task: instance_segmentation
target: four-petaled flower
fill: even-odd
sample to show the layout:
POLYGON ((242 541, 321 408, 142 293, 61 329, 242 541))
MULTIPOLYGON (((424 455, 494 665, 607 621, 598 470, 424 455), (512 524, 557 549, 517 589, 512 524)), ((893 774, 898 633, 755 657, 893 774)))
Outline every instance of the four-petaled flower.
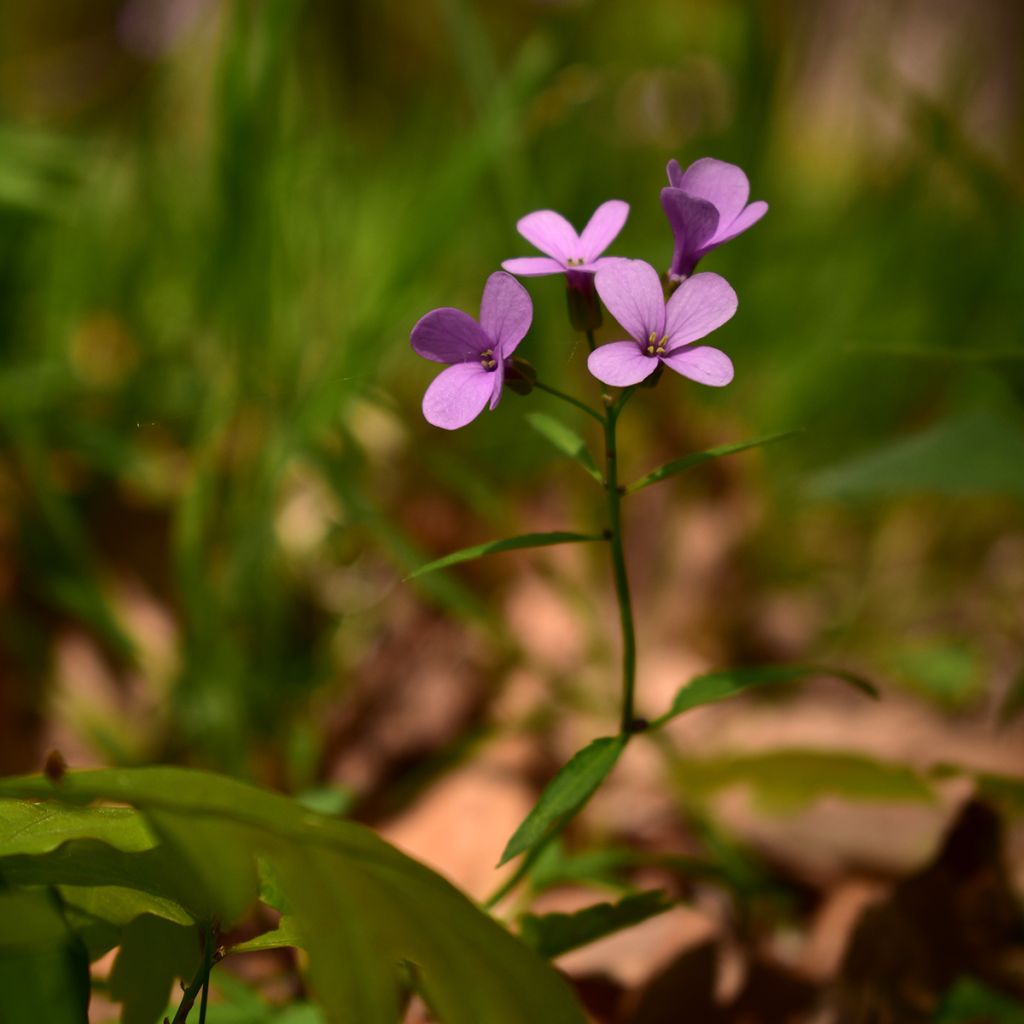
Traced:
POLYGON ((564 217, 551 210, 536 211, 521 218, 517 223, 517 230, 524 238, 546 255, 541 257, 524 257, 505 260, 502 264, 503 269, 519 276, 540 276, 566 272, 570 280, 582 274, 592 275, 607 259, 600 256, 621 231, 629 212, 628 204, 619 200, 610 200, 599 206, 580 235, 564 217))
POLYGON ((589 355, 588 368, 597 379, 611 386, 630 386, 646 380, 662 363, 683 376, 707 385, 724 386, 733 379, 733 367, 728 355, 713 347, 693 344, 730 319, 737 309, 736 293, 723 277, 712 273, 702 273, 686 279, 666 302, 658 273, 648 263, 638 260, 618 259, 600 268, 594 277, 597 291, 608 310, 633 339, 603 345, 589 355))
POLYGON ((711 158, 697 159, 684 172, 674 158, 669 163, 667 169, 670 186, 662 189, 661 200, 675 238, 675 247, 669 274, 671 280, 678 281, 690 275, 701 258, 709 252, 748 229, 767 212, 768 204, 762 200, 747 204, 750 189, 747 176, 738 166, 711 158))
POLYGON ((487 279, 482 296, 479 323, 463 311, 448 307, 433 310, 422 317, 412 329, 410 340, 413 349, 424 358, 449 365, 434 380, 425 392, 422 405, 424 416, 431 424, 448 430, 460 428, 473 420, 488 403, 493 410, 500 401, 507 361, 527 332, 532 320, 532 303, 526 289, 507 273, 495 272, 487 279))

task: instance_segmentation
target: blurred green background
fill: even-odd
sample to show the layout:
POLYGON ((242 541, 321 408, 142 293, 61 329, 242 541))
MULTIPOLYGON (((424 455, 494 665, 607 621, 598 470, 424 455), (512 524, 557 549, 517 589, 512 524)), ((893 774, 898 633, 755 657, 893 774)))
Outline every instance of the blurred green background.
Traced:
MULTIPOLYGON (((699 513, 712 529, 745 508, 727 575, 708 589, 701 617, 684 625, 696 651, 719 664, 833 655, 954 714, 995 716, 1012 701, 1024 646, 1024 444, 1021 310, 1024 305, 1024 93, 1017 50, 1024 12, 1014 0, 955 3, 566 2, 213 0, 68 0, 61 4, 3 4, 0 28, 0 772, 33 770, 54 745, 73 763, 191 760, 302 791, 330 775, 331 756, 386 710, 387 688, 411 672, 431 640, 458 662, 474 651, 478 696, 432 748, 395 754, 390 783, 484 725, 497 680, 518 658, 516 632, 495 612, 518 555, 413 585, 400 580, 418 562, 464 544, 526 529, 601 525, 585 476, 565 473, 543 441, 523 430, 522 412, 551 402, 507 394, 499 409, 452 436, 428 427, 418 405, 435 369, 409 351, 408 330, 427 309, 448 304, 476 312, 484 279, 506 258, 531 251, 513 227, 526 211, 551 206, 580 226, 603 199, 623 198, 633 211, 612 252, 667 266, 672 242, 658 199, 667 160, 711 155, 741 164, 771 211, 762 223, 703 262, 735 285, 741 310, 715 338, 736 362, 736 383, 718 393, 673 378, 635 402, 623 424, 627 476, 689 450, 801 426, 800 438, 667 485, 662 500, 633 513, 638 599, 671 611, 675 581, 657 578, 657 527, 699 513)), ((531 281, 536 325, 521 351, 550 383, 582 394, 592 387, 555 278, 531 281)), ((606 566, 595 559, 589 585, 607 592, 606 566)))

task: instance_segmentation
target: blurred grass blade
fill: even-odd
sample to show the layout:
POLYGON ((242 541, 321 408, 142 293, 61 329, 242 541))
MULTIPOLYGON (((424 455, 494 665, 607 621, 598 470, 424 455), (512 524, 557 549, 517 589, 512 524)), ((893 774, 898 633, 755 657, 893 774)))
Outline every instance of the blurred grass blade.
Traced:
POLYGON ((560 531, 546 533, 532 533, 481 544, 459 550, 418 568, 404 579, 410 580, 453 565, 472 560, 491 554, 520 549, 550 546, 566 543, 591 542, 605 540, 602 534, 583 534, 560 531))
POLYGON ((537 803, 517 829, 507 844, 499 862, 499 867, 514 857, 534 847, 579 811, 613 768, 626 744, 627 737, 617 736, 597 739, 577 753, 556 775, 543 791, 537 803))
POLYGON ((802 433, 802 429, 794 429, 732 444, 724 445, 688 455, 669 462, 654 470, 626 487, 625 493, 632 493, 707 461, 757 447, 762 447, 802 433))
POLYGON ((520 938, 540 955, 550 959, 642 922, 672 908, 673 903, 661 889, 627 895, 617 902, 602 902, 573 913, 553 913, 542 915, 525 914, 520 921, 520 938))
POLYGON ((557 450, 579 463, 588 474, 600 484, 604 484, 604 479, 582 437, 554 417, 544 413, 533 412, 526 415, 526 419, 530 426, 554 446, 557 450))
POLYGON ((724 700, 756 687, 788 683, 801 678, 814 675, 831 676, 842 680, 871 697, 878 698, 879 694, 875 686, 864 678, 847 670, 817 665, 771 665, 723 670, 696 677, 678 691, 668 712, 651 722, 651 727, 658 727, 685 712, 697 707, 724 700))

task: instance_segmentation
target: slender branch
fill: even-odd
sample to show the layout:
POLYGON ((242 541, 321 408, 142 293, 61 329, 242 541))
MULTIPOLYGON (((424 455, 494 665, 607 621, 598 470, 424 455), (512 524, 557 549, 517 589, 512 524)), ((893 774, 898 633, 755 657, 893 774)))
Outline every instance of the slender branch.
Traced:
POLYGON ((198 996, 202 993, 200 1012, 200 1024, 205 1021, 206 1002, 209 977, 214 961, 214 944, 213 929, 209 924, 205 924, 203 934, 203 956, 195 975, 189 984, 184 990, 181 1001, 173 1018, 170 1022, 164 1017, 164 1024, 185 1024, 198 996))
POLYGON ((582 401, 547 385, 538 380, 534 382, 534 387, 576 407, 599 422, 604 423, 604 417, 596 410, 582 401))

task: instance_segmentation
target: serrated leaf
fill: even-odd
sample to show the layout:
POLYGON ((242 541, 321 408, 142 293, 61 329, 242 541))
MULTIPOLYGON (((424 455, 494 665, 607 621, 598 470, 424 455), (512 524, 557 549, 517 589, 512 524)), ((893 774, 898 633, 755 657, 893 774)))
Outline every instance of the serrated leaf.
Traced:
POLYGON ((525 417, 528 424, 560 452, 576 461, 594 479, 600 484, 604 484, 604 479, 582 437, 559 420, 547 414, 539 412, 530 412, 525 417))
POLYGON ((557 913, 542 915, 526 914, 520 920, 520 934, 523 940, 539 954, 549 959, 640 923, 672 908, 673 903, 662 889, 627 895, 617 902, 604 902, 593 905, 571 914, 557 913))
POLYGON ((583 806, 613 768, 626 744, 627 737, 617 736, 597 739, 577 753, 556 775, 543 791, 537 803, 517 829, 506 846, 498 867, 541 842, 565 820, 575 815, 583 806))
MULTIPOLYGON (((58 787, 39 777, 0 780, 0 795, 87 803, 96 800, 135 804, 145 816, 161 818, 156 832, 169 841, 199 820, 211 826, 207 839, 248 851, 252 862, 265 857, 288 897, 309 955, 311 982, 331 1022, 388 1020, 400 963, 412 962, 426 999, 446 1024, 518 1024, 523 1020, 543 1020, 555 1024, 582 1024, 583 1016, 565 983, 538 958, 443 879, 393 848, 362 825, 317 815, 286 798, 231 779, 180 768, 143 768, 68 773, 58 787)), ((201 852, 181 845, 182 860, 201 852)), ((130 856, 145 857, 156 850, 130 856)))
POLYGON ((885 802, 932 802, 933 792, 908 766, 878 760, 856 754, 800 749, 682 761, 676 767, 682 794, 685 799, 701 799, 727 787, 741 786, 749 790, 758 806, 765 812, 788 813, 799 811, 821 798, 828 796, 854 801, 885 802))
POLYGON ((624 494, 632 493, 707 461, 758 447, 762 447, 800 434, 803 430, 797 429, 772 434, 741 442, 720 446, 672 460, 625 487, 624 494))
POLYGON ((658 727, 685 712, 697 707, 724 700, 757 687, 787 683, 810 676, 831 676, 846 682, 870 697, 877 698, 879 693, 872 683, 860 676, 847 670, 817 665, 769 665, 721 670, 696 677, 678 691, 668 711, 650 723, 652 728, 658 727))
POLYGON ((404 579, 410 580, 450 566, 489 555, 513 550, 557 545, 567 543, 603 541, 605 536, 559 531, 545 533, 534 533, 488 542, 465 548, 442 557, 418 568, 404 579))

